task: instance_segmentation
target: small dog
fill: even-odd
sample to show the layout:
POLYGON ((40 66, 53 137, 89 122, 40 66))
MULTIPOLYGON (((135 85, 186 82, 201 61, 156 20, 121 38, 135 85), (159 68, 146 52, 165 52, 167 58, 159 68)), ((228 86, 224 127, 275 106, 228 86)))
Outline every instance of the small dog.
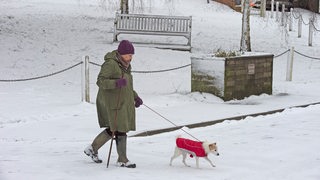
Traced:
POLYGON ((199 157, 204 157, 214 168, 215 166, 208 157, 208 153, 212 153, 218 156, 219 156, 218 149, 216 143, 212 143, 195 141, 189 139, 181 138, 180 136, 176 138, 176 145, 174 155, 171 157, 170 166, 172 165, 173 158, 174 159, 181 155, 183 156, 183 160, 181 161, 185 164, 184 165, 189 167, 190 166, 186 164, 186 158, 187 154, 190 154, 190 157, 195 157, 196 159, 196 165, 198 169, 199 167, 199 157))

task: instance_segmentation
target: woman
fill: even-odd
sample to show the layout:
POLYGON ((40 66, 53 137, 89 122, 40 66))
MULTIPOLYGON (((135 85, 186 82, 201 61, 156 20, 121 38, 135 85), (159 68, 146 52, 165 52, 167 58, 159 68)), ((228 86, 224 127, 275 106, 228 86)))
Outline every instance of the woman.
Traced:
POLYGON ((138 107, 143 104, 142 100, 133 89, 133 79, 131 73, 131 67, 130 63, 134 54, 134 48, 131 42, 124 40, 120 42, 117 50, 107 53, 104 58, 105 61, 102 66, 97 80, 97 84, 99 88, 96 101, 99 124, 101 128, 105 128, 84 151, 85 154, 91 157, 94 162, 101 163, 102 161, 98 156, 98 150, 108 141, 115 135, 118 156, 117 165, 121 167, 135 168, 137 165, 129 161, 126 154, 127 136, 128 131, 136 129, 135 116, 135 107, 138 107))

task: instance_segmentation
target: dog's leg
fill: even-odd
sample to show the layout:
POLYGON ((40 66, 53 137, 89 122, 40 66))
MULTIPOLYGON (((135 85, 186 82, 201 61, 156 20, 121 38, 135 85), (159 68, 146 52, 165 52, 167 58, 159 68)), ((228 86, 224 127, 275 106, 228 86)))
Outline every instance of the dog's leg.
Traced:
POLYGON ((172 163, 173 159, 174 159, 181 155, 181 150, 180 152, 179 148, 176 147, 174 153, 175 154, 171 157, 170 164, 171 167, 172 163))
POLYGON ((212 162, 208 157, 205 157, 205 159, 213 166, 211 167, 215 167, 215 166, 212 162))
POLYGON ((199 157, 195 157, 196 159, 196 166, 199 170, 199 157))
POLYGON ((184 151, 182 151, 183 160, 181 161, 183 162, 185 166, 189 167, 191 166, 187 165, 185 159, 186 161, 187 153, 184 151))

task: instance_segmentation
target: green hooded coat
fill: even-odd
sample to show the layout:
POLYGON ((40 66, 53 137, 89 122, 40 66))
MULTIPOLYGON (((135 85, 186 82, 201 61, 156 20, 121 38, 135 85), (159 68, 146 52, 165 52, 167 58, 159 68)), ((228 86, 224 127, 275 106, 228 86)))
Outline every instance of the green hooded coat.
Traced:
POLYGON ((106 54, 104 58, 105 61, 101 67, 101 69, 97 79, 97 84, 99 88, 96 101, 97 111, 99 123, 100 127, 109 127, 111 131, 127 132, 136 129, 135 116, 135 111, 134 100, 138 95, 133 89, 133 79, 131 73, 131 65, 126 69, 121 65, 119 58, 120 58, 116 50, 106 54), (127 85, 121 88, 116 88, 116 80, 120 79, 121 77, 127 79, 127 85))

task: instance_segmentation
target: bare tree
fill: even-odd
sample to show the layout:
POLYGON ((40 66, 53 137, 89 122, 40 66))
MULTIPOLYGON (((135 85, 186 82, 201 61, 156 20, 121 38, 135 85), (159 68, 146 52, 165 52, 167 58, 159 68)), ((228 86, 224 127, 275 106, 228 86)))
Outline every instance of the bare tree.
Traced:
POLYGON ((121 0, 120 5, 121 14, 128 14, 129 12, 129 0, 121 0))
POLYGON ((250 33, 250 11, 249 0, 242 0, 244 1, 242 5, 243 7, 242 26, 241 40, 240 45, 240 51, 251 51, 250 33))
MULTIPOLYGON (((144 13, 145 10, 148 10, 144 8, 148 7, 147 6, 145 1, 143 0, 131 0, 130 8, 130 12, 133 13, 144 13)), ((149 11, 151 11, 151 6, 149 6, 149 11)), ((149 4, 151 4, 151 1, 149 1, 149 4)))

